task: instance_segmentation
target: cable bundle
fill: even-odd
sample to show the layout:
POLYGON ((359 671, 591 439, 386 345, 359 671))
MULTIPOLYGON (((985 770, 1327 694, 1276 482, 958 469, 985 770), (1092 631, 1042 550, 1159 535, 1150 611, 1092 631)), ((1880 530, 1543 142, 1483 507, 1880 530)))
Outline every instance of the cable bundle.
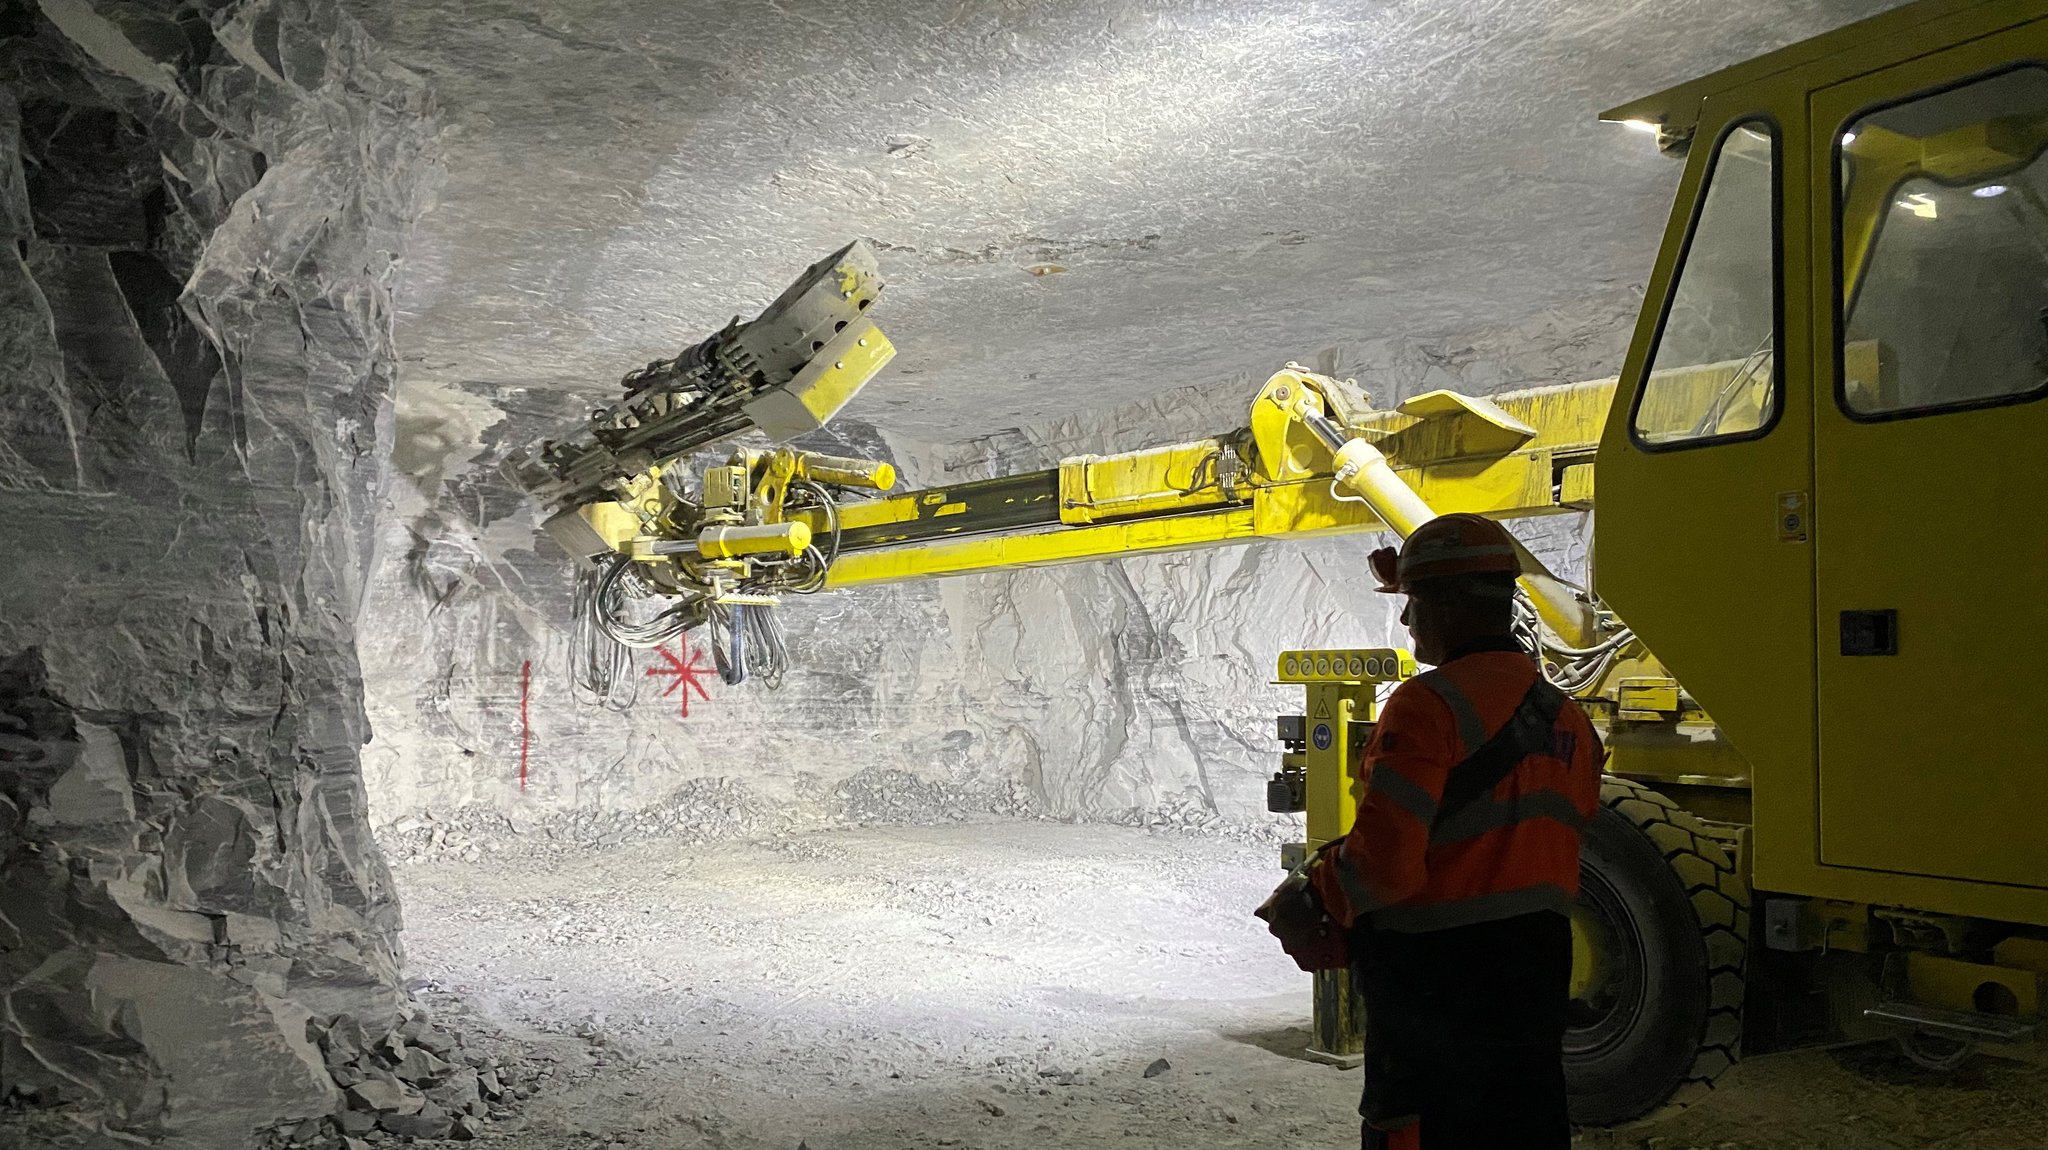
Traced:
POLYGON ((1634 639, 1633 631, 1625 628, 1589 648, 1572 648, 1544 642, 1537 612, 1525 593, 1517 590, 1514 634, 1524 649, 1535 655, 1547 679, 1554 685, 1568 693, 1575 693, 1596 682, 1603 676, 1621 649, 1634 639))
POLYGON ((601 575, 597 568, 580 564, 576 570, 569 654, 572 688, 578 698, 617 711, 625 711, 638 697, 638 680, 632 676, 631 650, 610 635, 600 624, 596 604, 601 575))

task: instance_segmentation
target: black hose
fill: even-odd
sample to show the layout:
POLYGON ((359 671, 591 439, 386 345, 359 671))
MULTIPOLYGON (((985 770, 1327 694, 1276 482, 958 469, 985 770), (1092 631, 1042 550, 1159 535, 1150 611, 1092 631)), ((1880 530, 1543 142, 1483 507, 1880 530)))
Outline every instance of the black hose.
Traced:
POLYGON ((720 668, 722 677, 729 686, 743 683, 747 677, 745 632, 747 606, 734 604, 730 609, 729 643, 730 653, 727 667, 720 668))

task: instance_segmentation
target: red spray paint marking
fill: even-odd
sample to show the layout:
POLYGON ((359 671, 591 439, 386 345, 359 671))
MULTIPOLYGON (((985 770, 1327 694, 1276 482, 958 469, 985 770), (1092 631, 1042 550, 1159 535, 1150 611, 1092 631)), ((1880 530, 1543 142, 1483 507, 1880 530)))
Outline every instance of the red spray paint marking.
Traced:
POLYGON ((519 787, 522 792, 526 789, 530 740, 529 696, 531 664, 530 660, 522 663, 521 707, 520 712, 521 736, 520 749, 519 787))
POLYGON ((644 673, 650 677, 672 676, 673 680, 662 694, 667 697, 680 691, 680 716, 687 719, 689 715, 690 690, 694 689, 700 698, 708 701, 709 696, 701 680, 709 678, 714 672, 714 668, 700 662, 704 654, 686 641, 684 649, 687 662, 663 646, 656 649, 668 666, 649 666, 644 673))

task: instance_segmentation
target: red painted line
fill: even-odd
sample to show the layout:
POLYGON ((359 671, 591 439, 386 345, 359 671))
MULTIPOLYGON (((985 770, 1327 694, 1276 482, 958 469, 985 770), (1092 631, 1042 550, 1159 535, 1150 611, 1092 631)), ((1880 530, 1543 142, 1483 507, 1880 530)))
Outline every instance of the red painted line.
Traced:
POLYGON ((522 792, 526 789, 530 740, 530 723, 529 700, 531 660, 522 663, 521 707, 520 712, 521 736, 520 753, 519 786, 522 792))

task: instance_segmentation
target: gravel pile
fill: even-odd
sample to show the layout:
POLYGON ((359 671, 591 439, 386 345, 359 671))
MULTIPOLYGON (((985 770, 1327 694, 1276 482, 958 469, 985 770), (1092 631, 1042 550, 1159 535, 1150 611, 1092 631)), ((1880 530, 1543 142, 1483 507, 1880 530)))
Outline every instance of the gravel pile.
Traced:
POLYGON ((377 829, 376 838, 387 859, 396 864, 449 861, 476 862, 516 844, 522 853, 548 853, 550 847, 579 852, 653 841, 673 841, 686 846, 788 835, 840 826, 896 825, 929 826, 992 818, 1029 818, 1038 816, 1028 786, 1012 779, 993 785, 925 779, 909 771, 874 768, 800 798, 795 809, 823 811, 823 815, 804 818, 762 802, 742 781, 723 778, 696 779, 682 784, 660 802, 631 811, 578 810, 538 816, 479 806, 409 813, 377 829))
POLYGON ((675 839, 693 846, 785 830, 792 820, 770 813, 738 780, 700 779, 686 782, 659 803, 630 811, 578 810, 538 816, 472 805, 443 812, 423 811, 405 815, 377 830, 377 839, 387 858, 396 863, 446 861, 475 862, 515 841, 527 848, 542 849, 545 843, 579 851, 661 839, 675 839))
POLYGON ((1094 821, 1161 832, 1180 832, 1216 835, 1240 841, 1277 844, 1301 839, 1302 827, 1298 816, 1273 815, 1254 821, 1232 819, 1220 814, 1195 791, 1185 791, 1147 809, 1135 807, 1108 814, 1094 821))
MULTIPOLYGON (((907 770, 875 767, 826 788, 822 784, 783 809, 765 804, 740 779, 710 778, 687 781, 659 803, 629 811, 578 810, 542 816, 475 806, 407 814, 376 830, 378 843, 393 864, 455 861, 478 863, 496 852, 515 850, 524 858, 593 851, 659 841, 695 846, 746 839, 767 840, 838 827, 935 826, 1000 819, 1049 820, 1028 784, 1014 779, 993 783, 965 778, 928 778, 907 770), (823 812, 806 819, 790 810, 823 812)), ((1213 835, 1240 841, 1275 844, 1300 838, 1299 817, 1272 816, 1252 821, 1228 818, 1215 810, 1198 792, 1190 789, 1148 807, 1133 807, 1085 819, 1060 819, 1142 828, 1158 833, 1213 835)))
POLYGON ((828 796, 826 806, 831 824, 925 826, 993 817, 1032 817, 1037 811, 1028 787, 1016 779, 994 785, 973 785, 950 779, 931 780, 901 769, 869 768, 839 783, 828 796))
POLYGON ((555 1071, 531 1059, 467 1048, 462 1034, 432 1021, 421 1007, 408 1004, 388 1024, 371 1026, 348 1014, 311 1019, 306 1027, 340 1093, 341 1103, 333 1114, 285 1124, 268 1132, 259 1150, 311 1147, 315 1150, 360 1150, 382 1144, 445 1140, 472 1141, 525 1127, 516 1107, 545 1087, 555 1071))

